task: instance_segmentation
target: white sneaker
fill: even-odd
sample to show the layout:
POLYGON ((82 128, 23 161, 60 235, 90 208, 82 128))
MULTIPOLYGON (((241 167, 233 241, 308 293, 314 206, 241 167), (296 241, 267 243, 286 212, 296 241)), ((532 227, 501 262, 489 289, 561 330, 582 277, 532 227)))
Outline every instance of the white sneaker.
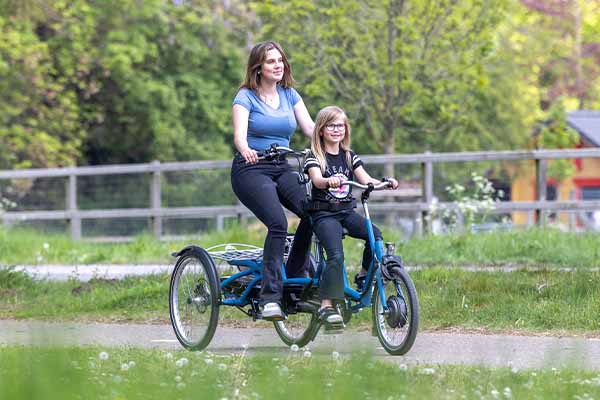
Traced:
POLYGON ((272 320, 276 321, 285 319, 284 315, 278 303, 273 302, 269 302, 263 306, 262 315, 263 319, 268 320, 272 320))

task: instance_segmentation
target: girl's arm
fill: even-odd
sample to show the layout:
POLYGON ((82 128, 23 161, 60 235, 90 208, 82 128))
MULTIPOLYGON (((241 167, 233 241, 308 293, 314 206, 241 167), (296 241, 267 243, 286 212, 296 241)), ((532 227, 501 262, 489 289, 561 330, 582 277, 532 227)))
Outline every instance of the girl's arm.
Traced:
MULTIPOLYGON (((354 169, 354 174, 358 182, 362 184, 366 184, 371 183, 375 185, 381 183, 381 181, 371 177, 367 172, 362 165, 354 169)), ((392 178, 387 178, 392 184, 391 189, 395 189, 398 187, 398 183, 396 179, 392 178)))
POLYGON ((308 169, 309 175, 313 185, 319 189, 335 188, 339 187, 341 183, 341 179, 337 177, 323 178, 320 168, 316 167, 312 167, 308 169))
POLYGON ((303 101, 299 100, 294 107, 294 111, 295 117, 299 125, 303 132, 309 139, 312 138, 314 127, 314 123, 303 101))
POLYGON ((248 163, 254 164, 258 161, 257 152, 248 146, 247 137, 249 111, 243 106, 239 104, 234 104, 232 109, 233 117, 233 122, 234 144, 236 148, 248 163))

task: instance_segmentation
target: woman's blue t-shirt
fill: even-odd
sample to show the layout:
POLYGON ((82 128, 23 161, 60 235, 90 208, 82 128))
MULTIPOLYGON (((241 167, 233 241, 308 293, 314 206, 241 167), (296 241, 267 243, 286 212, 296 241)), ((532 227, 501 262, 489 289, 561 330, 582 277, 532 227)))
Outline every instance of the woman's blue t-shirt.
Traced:
POLYGON ((274 143, 280 146, 289 146, 290 138, 297 126, 293 107, 302 99, 296 90, 292 88, 284 88, 277 84, 277 88, 280 102, 279 106, 276 110, 261 100, 255 92, 249 89, 245 88, 240 89, 233 101, 233 105, 238 104, 249 110, 249 116, 247 138, 249 147, 255 150, 264 150, 270 147, 274 143))

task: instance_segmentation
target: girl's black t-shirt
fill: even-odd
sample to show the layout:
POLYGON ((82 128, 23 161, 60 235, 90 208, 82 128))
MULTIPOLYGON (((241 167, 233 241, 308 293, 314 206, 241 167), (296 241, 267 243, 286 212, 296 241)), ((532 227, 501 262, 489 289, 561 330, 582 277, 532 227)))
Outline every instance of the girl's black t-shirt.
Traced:
MULTIPOLYGON (((351 168, 348 162, 348 158, 345 151, 341 150, 338 154, 334 154, 326 153, 326 157, 327 165, 323 174, 323 178, 338 177, 344 180, 354 180, 354 176, 353 171, 357 168, 363 165, 362 161, 353 151, 349 151, 351 163, 351 168)), ((348 202, 352 201, 351 188, 348 184, 339 188, 319 189, 313 185, 312 188, 312 200, 315 201, 339 203, 340 202, 348 202)), ((310 168, 320 168, 319 162, 312 152, 308 154, 304 166, 304 170, 307 174, 310 168)))

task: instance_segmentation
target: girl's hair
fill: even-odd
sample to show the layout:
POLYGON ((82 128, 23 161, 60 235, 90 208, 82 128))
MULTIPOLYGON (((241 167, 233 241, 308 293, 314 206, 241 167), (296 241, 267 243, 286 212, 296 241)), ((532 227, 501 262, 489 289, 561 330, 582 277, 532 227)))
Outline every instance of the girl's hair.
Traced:
POLYGON ((292 75, 291 67, 289 63, 286 55, 281 45, 273 41, 267 41, 256 44, 251 51, 248 59, 245 79, 239 88, 248 88, 257 92, 261 77, 260 72, 262 63, 266 60, 267 51, 274 49, 278 50, 281 54, 284 65, 284 71, 282 80, 279 83, 282 87, 287 88, 292 86, 294 82, 292 75))
POLYGON ((320 135, 327 125, 341 118, 344 122, 345 128, 345 137, 340 143, 341 150, 345 151, 348 165, 351 166, 350 144, 351 142, 351 129, 346 114, 340 107, 334 106, 327 106, 319 111, 316 118, 314 130, 311 143, 311 150, 319 163, 322 173, 324 173, 327 165, 323 135, 320 135))

